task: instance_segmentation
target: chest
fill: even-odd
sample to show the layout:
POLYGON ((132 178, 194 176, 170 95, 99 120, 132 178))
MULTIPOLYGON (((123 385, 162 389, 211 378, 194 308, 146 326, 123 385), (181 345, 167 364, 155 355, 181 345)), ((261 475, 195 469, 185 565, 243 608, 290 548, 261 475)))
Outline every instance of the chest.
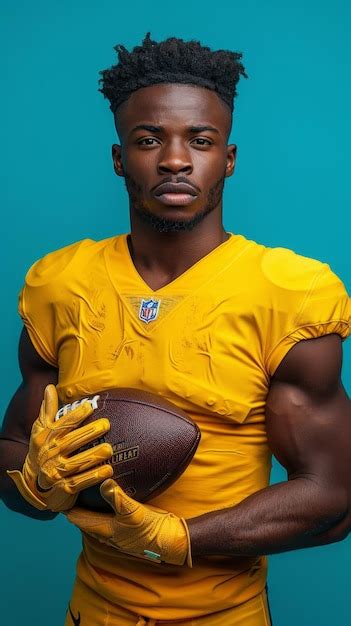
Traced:
POLYGON ((104 284, 100 282, 99 286, 93 285, 79 293, 72 293, 69 302, 56 303, 56 344, 58 348, 59 372, 59 392, 62 400, 67 401, 102 389, 125 386, 139 388, 163 395, 186 410, 210 415, 214 413, 241 423, 250 413, 254 415, 263 410, 268 382, 262 364, 260 349, 261 343, 257 327, 249 310, 250 304, 239 294, 229 297, 227 293, 205 288, 194 293, 174 292, 164 296, 133 291, 116 292, 108 283, 104 284))

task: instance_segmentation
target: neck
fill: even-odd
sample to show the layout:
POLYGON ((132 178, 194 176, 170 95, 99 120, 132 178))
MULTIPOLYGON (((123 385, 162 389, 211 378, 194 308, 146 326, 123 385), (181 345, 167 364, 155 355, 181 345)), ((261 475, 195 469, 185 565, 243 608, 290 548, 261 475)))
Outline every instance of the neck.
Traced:
POLYGON ((132 259, 139 273, 151 272, 166 280, 172 280, 181 274, 198 261, 229 238, 229 234, 224 229, 223 224, 213 225, 204 224, 205 219, 191 231, 161 233, 154 230, 148 225, 134 219, 132 222, 131 233, 128 237, 128 245, 132 259))
POLYGON ((228 239, 228 235, 221 224, 216 228, 210 228, 202 222, 190 231, 183 231, 172 233, 159 233, 146 224, 132 224, 131 233, 129 240, 129 245, 134 263, 149 268, 160 268, 172 274, 183 271, 198 261, 212 250, 228 239))

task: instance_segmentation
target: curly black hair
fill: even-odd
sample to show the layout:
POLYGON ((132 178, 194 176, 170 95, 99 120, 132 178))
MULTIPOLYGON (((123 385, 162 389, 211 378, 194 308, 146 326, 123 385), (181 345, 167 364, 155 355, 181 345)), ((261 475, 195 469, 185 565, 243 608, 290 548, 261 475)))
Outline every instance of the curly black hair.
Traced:
POLYGON ((141 46, 135 46, 130 53, 123 45, 119 44, 114 47, 118 55, 118 63, 110 68, 100 71, 101 77, 98 82, 103 85, 99 90, 110 103, 110 108, 115 115, 120 104, 128 99, 131 93, 140 88, 160 83, 176 83, 191 84, 207 88, 216 91, 218 95, 230 108, 231 112, 234 108, 233 99, 237 95, 236 87, 241 75, 247 78, 244 67, 240 61, 242 53, 224 50, 213 51, 208 47, 201 45, 199 41, 192 40, 187 42, 182 39, 172 37, 158 43, 152 40, 148 31, 141 46))

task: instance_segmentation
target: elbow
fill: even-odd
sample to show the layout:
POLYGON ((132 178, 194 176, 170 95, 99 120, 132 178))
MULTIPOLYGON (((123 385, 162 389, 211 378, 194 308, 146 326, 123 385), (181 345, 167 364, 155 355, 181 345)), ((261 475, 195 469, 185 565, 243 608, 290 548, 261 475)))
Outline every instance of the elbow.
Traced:
POLYGON ((331 529, 330 528, 331 542, 339 542, 345 540, 351 532, 351 509, 350 502, 348 502, 347 505, 342 508, 339 513, 337 520, 335 520, 331 529))
POLYGON ((333 527, 334 534, 335 538, 334 541, 337 542, 342 541, 347 538, 351 530, 351 501, 350 494, 348 489, 343 489, 339 495, 337 516, 334 522, 333 527))
POLYGON ((320 544, 333 543, 340 542, 347 538, 351 530, 351 504, 350 499, 345 492, 339 492, 337 496, 335 489, 332 494, 329 494, 328 501, 323 508, 319 517, 314 534, 316 539, 321 538, 320 544))
POLYGON ((340 542, 346 539, 350 533, 351 529, 351 520, 349 515, 337 523, 330 527, 328 531, 321 536, 321 541, 316 545, 321 545, 335 543, 340 542))

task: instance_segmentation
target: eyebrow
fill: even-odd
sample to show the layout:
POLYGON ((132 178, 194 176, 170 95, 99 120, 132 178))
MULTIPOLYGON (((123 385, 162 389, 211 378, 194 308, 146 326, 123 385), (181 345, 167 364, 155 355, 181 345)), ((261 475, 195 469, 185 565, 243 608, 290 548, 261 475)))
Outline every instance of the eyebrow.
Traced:
POLYGON ((211 126, 205 125, 202 126, 192 126, 188 129, 192 132, 215 131, 213 132, 215 132, 219 134, 219 130, 216 128, 211 126))
MULTIPOLYGON (((163 132, 165 129, 161 126, 156 126, 145 124, 141 124, 134 127, 131 132, 139 130, 146 130, 150 132, 157 133, 163 132)), ((207 125, 202 125, 198 126, 191 126, 186 129, 191 132, 195 133, 207 131, 211 131, 215 132, 219 134, 219 130, 214 127, 207 125)))

